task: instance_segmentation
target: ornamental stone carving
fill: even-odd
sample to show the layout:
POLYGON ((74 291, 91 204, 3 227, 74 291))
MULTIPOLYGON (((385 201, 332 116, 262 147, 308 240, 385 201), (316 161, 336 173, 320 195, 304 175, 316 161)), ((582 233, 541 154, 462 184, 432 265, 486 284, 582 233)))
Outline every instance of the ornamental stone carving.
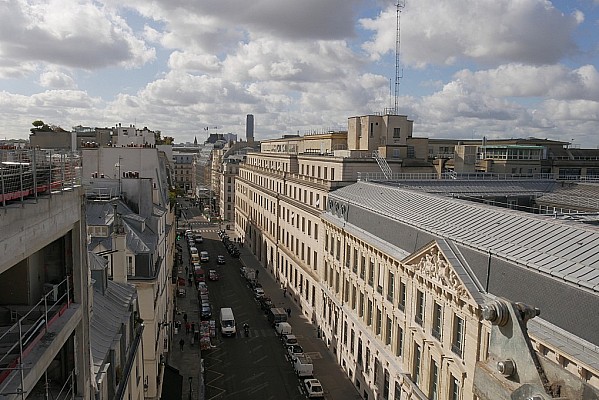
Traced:
POLYGON ((434 247, 421 257, 421 258, 417 264, 413 266, 416 273, 418 273, 432 281, 455 292, 460 297, 467 295, 467 291, 454 271, 449 263, 438 249, 434 247))

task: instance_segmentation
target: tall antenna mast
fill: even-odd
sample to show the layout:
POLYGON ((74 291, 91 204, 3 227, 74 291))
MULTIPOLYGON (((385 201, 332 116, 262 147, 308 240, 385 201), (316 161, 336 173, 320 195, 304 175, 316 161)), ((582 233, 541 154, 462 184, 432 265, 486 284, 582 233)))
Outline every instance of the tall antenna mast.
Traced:
POLYGON ((400 63, 400 15, 401 11, 405 6, 405 1, 397 1, 396 8, 396 30, 395 65, 395 81, 394 104, 394 114, 398 116, 398 101, 399 93, 400 81, 403 77, 403 69, 400 63))

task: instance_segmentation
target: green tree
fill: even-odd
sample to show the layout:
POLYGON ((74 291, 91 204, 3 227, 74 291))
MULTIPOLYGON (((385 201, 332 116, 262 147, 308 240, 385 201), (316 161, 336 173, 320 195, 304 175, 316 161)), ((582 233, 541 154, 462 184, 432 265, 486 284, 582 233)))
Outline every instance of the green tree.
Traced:
POLYGON ((32 133, 39 132, 49 132, 53 131, 52 127, 51 127, 45 123, 41 120, 36 120, 31 124, 35 127, 30 129, 31 134, 32 133))

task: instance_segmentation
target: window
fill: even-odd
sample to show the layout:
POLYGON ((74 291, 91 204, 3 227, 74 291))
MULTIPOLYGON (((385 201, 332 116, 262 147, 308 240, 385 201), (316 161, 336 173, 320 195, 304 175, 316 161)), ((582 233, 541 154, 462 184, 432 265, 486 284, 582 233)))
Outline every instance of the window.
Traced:
POLYGON ((394 392, 394 400, 401 400, 401 388, 400 383, 396 381, 395 383, 394 392))
POLYGON ((392 334, 392 322, 391 318, 387 316, 386 319, 385 338, 385 343, 386 345, 390 345, 391 344, 392 334))
POLYGON ((425 301, 424 292, 423 292, 417 289, 416 304, 415 322, 422 326, 423 325, 425 306, 425 301))
POLYGON ((357 273, 358 265, 358 249, 356 248, 354 248, 353 255, 352 265, 352 269, 354 273, 357 273))
POLYGON ((372 313, 373 311, 373 304, 371 300, 369 298, 368 302, 367 315, 367 325, 370 326, 372 325, 372 321, 373 317, 372 313))
POLYGON ((380 335, 381 334, 382 326, 382 314, 381 310, 377 308, 376 315, 376 335, 380 335))
POLYGON ((363 281, 365 277, 366 260, 366 257, 362 255, 361 260, 360 273, 360 277, 363 281))
POLYGON ((388 272, 387 287, 387 300, 391 302, 393 302, 394 292, 394 275, 392 272, 388 272))
POLYGON ((374 260, 372 257, 370 260, 368 272, 368 284, 371 286, 373 286, 374 278, 374 269, 375 267, 374 260))
POLYGON ((459 400, 460 398, 460 384, 457 378, 455 378, 452 374, 451 379, 450 392, 450 396, 451 400, 459 400))
POLYGON ((433 360, 431 360, 431 370, 429 394, 429 399, 434 400, 438 400, 439 396, 438 395, 438 385, 439 373, 438 364, 433 360))
POLYGON ((399 288, 399 298, 398 307, 401 311, 405 311, 406 299, 406 286, 404 282, 400 281, 399 288))
POLYGON ((363 317, 364 313, 364 295, 361 291, 359 295, 359 300, 358 307, 359 317, 363 317))
POLYGON ((362 359, 362 339, 360 338, 358 338, 358 342, 357 357, 357 361, 358 365, 362 365, 363 360, 362 359))
POLYGON ((395 127, 393 131, 393 138, 400 138, 400 129, 399 127, 395 127))
POLYGON ((442 307, 439 303, 435 302, 434 305, 433 315, 433 319, 432 336, 441 341, 442 329, 443 324, 442 307))
POLYGON ((127 274, 130 276, 134 275, 133 266, 133 257, 131 256, 127 256, 127 274))
POLYGON ((414 344, 414 349, 413 370, 413 381, 416 385, 420 385, 421 371, 421 349, 419 345, 418 344, 414 344))
POLYGON ((457 355, 461 357, 463 349, 464 341, 464 320, 456 315, 454 318, 453 332, 452 347, 452 351, 457 355))
POLYGON ((396 356, 398 356, 398 357, 403 355, 403 342, 404 338, 403 329, 399 326, 397 327, 396 350, 396 356))

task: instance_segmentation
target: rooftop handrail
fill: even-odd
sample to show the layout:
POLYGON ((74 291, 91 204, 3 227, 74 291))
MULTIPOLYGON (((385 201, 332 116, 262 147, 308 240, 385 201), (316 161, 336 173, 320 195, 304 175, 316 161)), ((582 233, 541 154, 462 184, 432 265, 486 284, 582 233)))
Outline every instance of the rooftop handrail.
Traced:
POLYGON ((2 368, 0 371, 0 396, 3 389, 18 376, 17 374, 11 375, 14 371, 19 371, 23 358, 27 356, 47 331, 55 318, 63 313, 65 308, 69 307, 72 301, 71 287, 70 285, 69 276, 59 283, 53 286, 53 289, 45 295, 13 324, 4 332, 0 336, 0 346, 5 348, 0 354, 0 364, 2 368), (58 294, 55 302, 53 298, 58 294), (18 336, 14 339, 15 334, 18 336))

